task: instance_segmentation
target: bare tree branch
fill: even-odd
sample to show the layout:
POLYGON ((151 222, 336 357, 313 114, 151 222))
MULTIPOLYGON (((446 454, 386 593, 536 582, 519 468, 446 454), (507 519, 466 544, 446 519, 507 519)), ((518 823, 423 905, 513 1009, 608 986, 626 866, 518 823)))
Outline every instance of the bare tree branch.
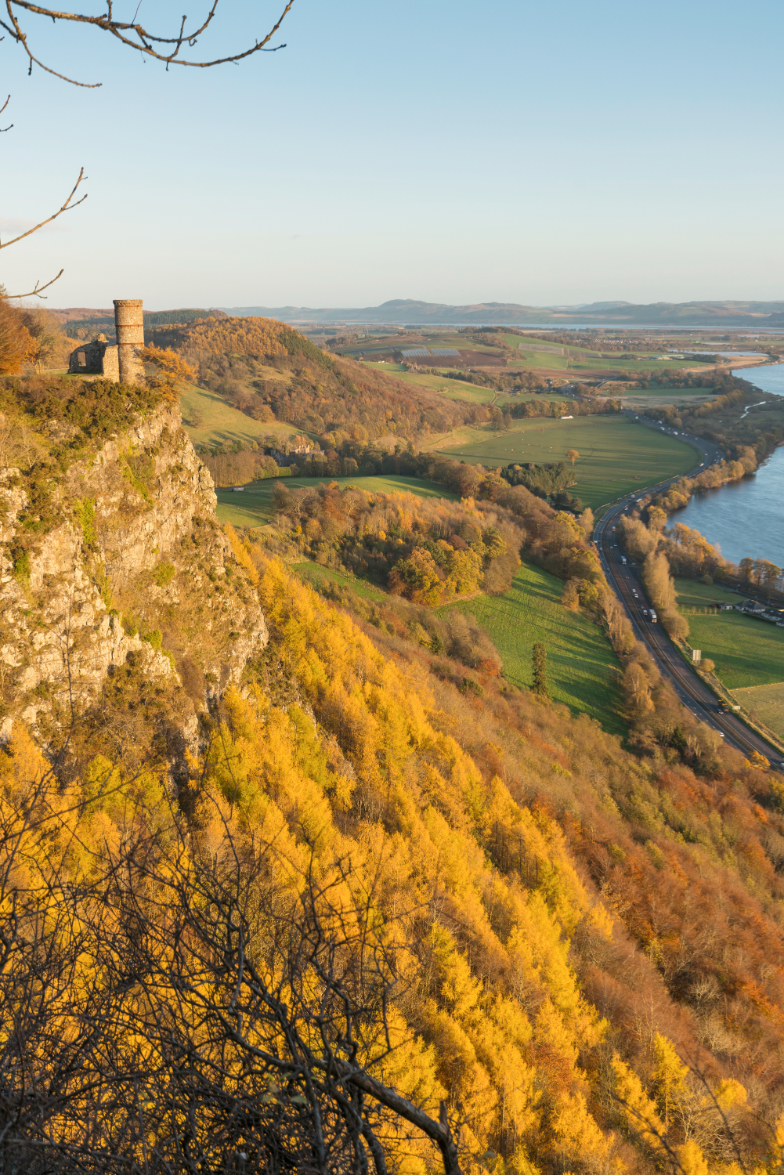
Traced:
POLYGON ((30 47, 28 36, 19 23, 18 10, 50 18, 55 23, 59 21, 89 25, 111 35, 127 47, 165 63, 167 67, 173 64, 198 68, 208 68, 218 65, 238 62, 259 52, 274 52, 285 47, 285 43, 271 48, 268 44, 278 31, 293 5, 294 0, 289 0, 277 21, 261 40, 255 40, 252 46, 233 54, 208 60, 195 60, 180 56, 181 50, 192 50, 214 20, 220 0, 214 0, 206 17, 199 26, 190 30, 186 28, 187 16, 183 16, 179 32, 174 36, 167 37, 150 31, 136 21, 138 6, 132 22, 119 21, 113 18, 112 0, 107 0, 107 11, 99 16, 58 10, 32 3, 27 0, 4 0, 8 20, 0 20, 0 26, 22 47, 28 58, 30 73, 34 64, 49 73, 72 84, 93 89, 101 84, 81 82, 44 64, 30 47))
POLYGON ((29 297, 34 297, 43 298, 42 291, 52 285, 62 276, 64 270, 62 267, 57 275, 43 286, 38 282, 33 290, 26 293, 18 294, 3 294, 7 300, 19 299, 29 297))
POLYGON ((84 168, 82 168, 76 182, 67 199, 58 211, 25 232, 10 240, 4 242, 0 241, 0 249, 6 248, 31 235, 46 225, 52 222, 65 212, 73 209, 86 200, 87 194, 72 204, 73 198, 78 188, 85 178, 84 173, 84 168))
MULTIPOLYGON (((288 0, 279 18, 262 39, 256 39, 251 46, 236 53, 212 59, 195 60, 187 55, 210 26, 215 18, 220 0, 213 0, 205 19, 196 27, 188 28, 188 15, 182 16, 179 30, 176 35, 167 37, 150 31, 137 21, 141 0, 131 22, 115 20, 113 12, 113 0, 106 0, 106 13, 98 16, 57 9, 33 3, 28 0, 3 0, 7 19, 0 19, 0 26, 24 51, 28 59, 30 74, 34 64, 59 79, 84 88, 97 88, 101 83, 82 82, 45 64, 31 48, 27 33, 20 23, 20 13, 48 17, 53 23, 64 22, 89 26, 111 35, 126 47, 165 63, 167 68, 172 64, 197 68, 207 68, 228 63, 237 63, 259 52, 274 52, 286 45, 269 46, 269 42, 275 36, 292 7, 295 0, 288 0)), ((85 177, 82 168, 75 186, 65 203, 55 214, 8 242, 0 243, 0 248, 6 248, 31 235, 86 199, 86 195, 74 202, 74 194, 85 177)), ((10 298, 43 297, 41 292, 59 279, 63 269, 57 276, 43 285, 38 282, 33 290, 25 294, 5 295, 10 298)), ((10 95, 0 108, 0 115, 8 107, 10 95)), ((13 127, 0 128, 1 134, 13 127)))

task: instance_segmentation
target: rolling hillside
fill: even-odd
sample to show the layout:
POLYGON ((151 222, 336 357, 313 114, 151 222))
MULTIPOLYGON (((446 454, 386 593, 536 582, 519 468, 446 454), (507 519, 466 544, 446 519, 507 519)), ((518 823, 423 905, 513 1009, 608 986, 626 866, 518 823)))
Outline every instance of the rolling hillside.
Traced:
POLYGON ((160 326, 150 331, 155 346, 174 348, 189 358, 198 369, 198 384, 212 395, 264 427, 283 422, 321 442, 323 448, 336 448, 347 439, 360 444, 381 440, 391 449, 398 440, 404 445, 414 438, 445 432, 459 424, 485 416, 482 406, 452 402, 428 388, 412 387, 402 381, 347 358, 330 356, 283 323, 266 318, 199 319, 185 324, 160 326))

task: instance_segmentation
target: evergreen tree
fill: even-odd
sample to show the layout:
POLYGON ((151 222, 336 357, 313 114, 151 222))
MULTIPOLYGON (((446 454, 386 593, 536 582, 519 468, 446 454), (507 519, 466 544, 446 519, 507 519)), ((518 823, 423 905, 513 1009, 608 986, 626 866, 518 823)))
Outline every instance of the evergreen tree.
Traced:
POLYGON ((543 698, 549 699, 550 695, 547 683, 547 657, 545 645, 541 642, 536 642, 533 647, 532 656, 533 678, 533 692, 543 698))

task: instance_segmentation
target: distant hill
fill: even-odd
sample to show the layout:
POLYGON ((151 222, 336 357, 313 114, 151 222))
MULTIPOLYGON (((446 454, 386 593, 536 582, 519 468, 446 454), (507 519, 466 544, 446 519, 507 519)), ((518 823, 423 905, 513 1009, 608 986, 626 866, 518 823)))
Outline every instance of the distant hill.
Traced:
POLYGON ((258 306, 222 308, 231 315, 269 317, 293 323, 331 323, 428 325, 501 323, 552 324, 576 323, 588 326, 609 323, 619 326, 747 326, 759 328, 784 326, 784 301, 768 302, 736 301, 636 304, 621 301, 601 302, 571 306, 534 307, 513 303, 487 302, 465 305, 451 305, 408 299, 392 299, 378 306, 358 308, 316 308, 287 306, 274 308, 258 306))
MULTIPOLYGON (((54 321, 65 329, 66 334, 74 338, 88 337, 100 332, 113 340, 115 329, 114 307, 110 309, 71 308, 49 310, 49 313, 54 321)), ((215 309, 183 308, 163 311, 143 311, 144 325, 148 330, 157 326, 187 323, 206 318, 222 319, 228 317, 223 311, 215 309)))
MULTIPOLYGON (((202 318, 223 318, 227 315, 219 309, 184 308, 159 311, 144 311, 144 325, 160 325, 189 322, 202 318)), ((78 307, 72 308, 51 309, 47 311, 57 323, 64 324, 70 322, 95 322, 114 321, 114 308, 100 309, 78 307)))

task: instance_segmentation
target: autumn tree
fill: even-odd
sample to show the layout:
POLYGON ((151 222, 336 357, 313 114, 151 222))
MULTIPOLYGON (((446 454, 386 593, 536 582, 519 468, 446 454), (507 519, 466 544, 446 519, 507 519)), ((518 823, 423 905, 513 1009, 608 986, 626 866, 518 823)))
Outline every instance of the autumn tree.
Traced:
POLYGON ((23 317, 18 308, 11 304, 0 286, 0 374, 17 374, 21 370, 21 366, 32 354, 34 345, 33 340, 25 325, 23 317))
POLYGON ((578 611, 580 603, 579 592, 580 581, 575 578, 569 578, 564 586, 561 597, 561 603, 567 608, 572 611, 578 611))
POLYGON ((660 621, 674 639, 685 639, 689 633, 688 623, 683 615, 678 612, 675 588, 666 557, 662 552, 653 550, 647 555, 643 568, 643 578, 648 595, 659 615, 660 621))
POLYGON ((160 374, 157 378, 164 385, 174 387, 178 381, 194 382, 198 377, 197 370, 177 352, 170 348, 160 348, 152 344, 142 349, 141 354, 142 361, 153 365, 160 374))
POLYGON ((566 454, 567 460, 569 460, 573 467, 580 455, 579 452, 574 449, 569 449, 566 454))

